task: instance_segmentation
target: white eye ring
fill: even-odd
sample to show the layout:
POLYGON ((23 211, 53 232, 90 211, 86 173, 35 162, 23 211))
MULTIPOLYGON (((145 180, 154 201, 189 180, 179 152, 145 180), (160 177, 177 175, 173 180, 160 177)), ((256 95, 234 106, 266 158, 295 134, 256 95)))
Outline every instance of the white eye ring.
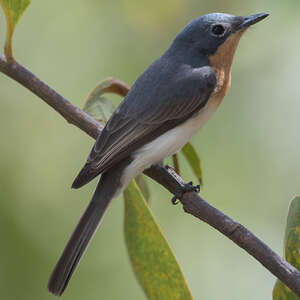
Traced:
POLYGON ((220 24, 213 24, 211 27, 211 31, 212 35, 217 36, 215 37, 220 37, 224 36, 224 35, 226 31, 226 27, 224 25, 220 24))

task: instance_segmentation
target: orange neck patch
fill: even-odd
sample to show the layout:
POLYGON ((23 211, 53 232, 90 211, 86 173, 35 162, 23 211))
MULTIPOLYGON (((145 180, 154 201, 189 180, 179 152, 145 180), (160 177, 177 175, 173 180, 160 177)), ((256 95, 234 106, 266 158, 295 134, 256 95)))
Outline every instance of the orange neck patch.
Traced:
POLYGON ((218 49, 215 54, 209 56, 210 65, 215 73, 217 80, 217 84, 213 96, 217 96, 221 101, 229 90, 231 83, 231 68, 234 54, 238 45, 239 41, 245 30, 240 30, 234 34, 229 37, 218 49))

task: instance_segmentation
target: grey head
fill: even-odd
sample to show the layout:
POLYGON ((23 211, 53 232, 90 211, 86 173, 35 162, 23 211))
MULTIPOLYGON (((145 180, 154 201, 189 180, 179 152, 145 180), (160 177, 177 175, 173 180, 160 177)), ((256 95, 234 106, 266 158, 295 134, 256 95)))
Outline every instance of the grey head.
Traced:
POLYGON ((213 55, 223 43, 231 36, 239 32, 244 32, 249 27, 267 17, 269 15, 265 13, 256 14, 245 17, 219 13, 213 13, 204 15, 190 22, 176 37, 171 47, 175 48, 186 47, 190 47, 205 55, 213 55))

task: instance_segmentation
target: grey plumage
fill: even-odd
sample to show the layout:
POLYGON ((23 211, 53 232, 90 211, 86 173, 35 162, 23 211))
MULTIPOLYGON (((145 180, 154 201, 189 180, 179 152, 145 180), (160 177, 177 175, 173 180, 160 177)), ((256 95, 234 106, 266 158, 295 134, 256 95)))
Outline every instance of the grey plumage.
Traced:
POLYGON ((216 85, 216 77, 209 67, 204 65, 207 63, 203 57, 199 56, 197 61, 190 61, 185 58, 183 48, 182 51, 182 57, 170 55, 168 50, 163 56, 152 64, 139 78, 133 86, 124 100, 112 116, 98 138, 88 158, 87 162, 75 180, 72 186, 74 188, 78 188, 87 183, 95 177, 110 168, 119 161, 125 158, 141 146, 146 144, 167 131, 181 124, 204 107, 216 85))
POLYGON ((191 62, 184 60, 184 53, 181 61, 167 52, 150 66, 135 83, 124 100, 114 113, 99 136, 88 158, 87 162, 73 183, 72 188, 78 188, 87 183, 99 174, 103 173, 89 205, 78 224, 56 266, 49 281, 48 288, 54 295, 61 295, 66 287, 73 272, 98 225, 110 201, 113 197, 113 193, 118 187, 122 171, 131 159, 131 154, 137 149, 169 130, 184 122, 203 107, 206 103, 215 86, 216 79, 209 67, 205 66, 206 61, 200 57, 195 65, 191 66, 191 62), (173 88, 168 88, 170 81, 173 88))
POLYGON ((152 164, 162 160, 180 149, 196 131, 204 125, 217 108, 230 85, 230 72, 233 55, 241 35, 247 27, 265 18, 266 14, 254 15, 246 18, 217 13, 203 16, 191 22, 179 33, 167 51, 148 68, 137 80, 124 100, 114 113, 97 139, 90 153, 86 163, 74 181, 72 187, 79 188, 100 174, 102 175, 89 205, 75 229, 52 274, 48 285, 49 291, 56 295, 61 295, 68 283, 82 255, 99 224, 112 198, 118 195, 134 177, 152 164), (227 39, 231 41, 224 47, 219 47, 225 44, 227 39), (216 53, 212 65, 210 58, 216 53), (222 61, 224 57, 228 60, 226 64, 222 61))
POLYGON ((48 288, 54 295, 61 295, 65 289, 82 255, 87 247, 103 216, 103 215, 120 184, 120 180, 122 171, 131 161, 129 158, 116 165, 113 169, 102 175, 91 200, 69 240, 58 262, 49 279, 48 288))

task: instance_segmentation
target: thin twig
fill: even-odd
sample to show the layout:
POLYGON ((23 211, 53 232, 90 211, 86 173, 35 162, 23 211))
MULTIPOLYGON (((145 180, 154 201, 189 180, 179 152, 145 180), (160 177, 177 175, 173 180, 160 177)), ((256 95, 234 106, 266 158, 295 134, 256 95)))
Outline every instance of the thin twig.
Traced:
MULTIPOLYGON (((245 250, 285 284, 297 295, 300 297, 300 272, 295 268, 279 256, 246 228, 233 220, 212 206, 204 200, 197 194, 193 192, 182 194, 184 195, 180 198, 184 211, 207 223, 229 238, 237 245, 245 250)), ((29 71, 16 62, 8 64, 3 56, 0 56, 0 71, 18 82, 42 99, 64 117, 68 122, 73 124, 92 137, 96 138, 102 129, 101 125, 88 115, 64 98, 29 71)), ((171 169, 169 169, 159 166, 154 166, 143 172, 162 185, 172 193, 175 194, 181 191, 184 184, 183 179, 171 169)))

